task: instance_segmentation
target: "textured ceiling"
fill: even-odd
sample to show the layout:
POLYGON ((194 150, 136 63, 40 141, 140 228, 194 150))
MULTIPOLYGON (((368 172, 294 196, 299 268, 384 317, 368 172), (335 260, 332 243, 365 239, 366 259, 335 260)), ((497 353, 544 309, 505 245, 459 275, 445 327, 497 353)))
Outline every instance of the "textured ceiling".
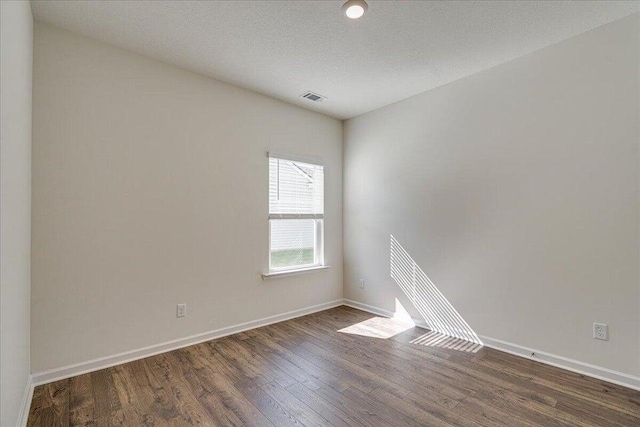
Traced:
POLYGON ((342 1, 219 1, 215 2, 159 1, 32 1, 32 7, 35 18, 217 79, 250 89, 342 119, 353 117, 488 68, 639 11, 640 2, 597 1, 573 2, 560 1, 480 2, 383 1, 370 0, 368 13, 359 20, 351 21, 341 14, 342 1), (298 96, 309 90, 329 97, 325 102, 317 105, 298 96))

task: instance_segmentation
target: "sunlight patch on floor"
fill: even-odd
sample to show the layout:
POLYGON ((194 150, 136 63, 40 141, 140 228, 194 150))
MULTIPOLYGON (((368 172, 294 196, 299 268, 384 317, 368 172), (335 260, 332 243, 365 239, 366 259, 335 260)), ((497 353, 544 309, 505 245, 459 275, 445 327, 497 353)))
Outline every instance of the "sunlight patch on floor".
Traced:
POLYGON ((447 335, 434 331, 429 331, 429 332, 411 341, 410 343, 414 344, 447 349, 466 352, 475 353, 483 347, 482 344, 447 335))
POLYGON ((375 317, 339 330, 338 332, 382 339, 387 339, 414 327, 413 323, 402 319, 378 317, 375 317))

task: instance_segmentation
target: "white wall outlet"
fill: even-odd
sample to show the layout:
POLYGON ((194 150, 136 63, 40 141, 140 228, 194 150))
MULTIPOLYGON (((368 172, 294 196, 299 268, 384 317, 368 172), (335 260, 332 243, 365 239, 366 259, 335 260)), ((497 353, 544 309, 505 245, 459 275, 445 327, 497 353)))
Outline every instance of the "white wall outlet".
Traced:
POLYGON ((359 288, 361 289, 365 289, 365 281, 364 279, 360 279, 359 282, 359 288))
POLYGON ((605 341, 609 339, 608 332, 608 325, 599 323, 593 323, 593 337, 594 339, 605 340, 605 341))
POLYGON ((183 317, 185 317, 187 313, 187 307, 186 303, 182 303, 184 304, 178 304, 177 306, 177 310, 176 315, 178 318, 183 317))

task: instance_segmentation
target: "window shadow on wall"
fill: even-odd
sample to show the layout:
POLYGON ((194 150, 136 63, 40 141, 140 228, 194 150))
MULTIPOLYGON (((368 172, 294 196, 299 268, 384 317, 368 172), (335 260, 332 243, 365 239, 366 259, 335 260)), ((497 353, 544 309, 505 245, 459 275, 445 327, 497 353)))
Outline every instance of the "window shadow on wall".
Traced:
POLYGON ((411 343, 429 346, 446 348, 475 353, 481 348, 483 344, 479 337, 439 290, 399 242, 391 234, 390 239, 390 272, 391 276, 428 325, 430 332, 411 341, 411 343))

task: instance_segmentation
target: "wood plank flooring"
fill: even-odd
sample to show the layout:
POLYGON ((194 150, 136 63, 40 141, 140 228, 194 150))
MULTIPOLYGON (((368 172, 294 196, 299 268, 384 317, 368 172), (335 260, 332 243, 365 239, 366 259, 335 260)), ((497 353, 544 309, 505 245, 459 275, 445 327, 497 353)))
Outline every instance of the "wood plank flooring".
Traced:
POLYGON ((410 343, 427 332, 420 328, 412 328, 386 339, 336 332, 341 329, 374 317, 370 314, 344 306, 45 385, 35 388, 28 426, 390 426, 640 426, 640 393, 632 390, 486 348, 471 353, 410 343))

